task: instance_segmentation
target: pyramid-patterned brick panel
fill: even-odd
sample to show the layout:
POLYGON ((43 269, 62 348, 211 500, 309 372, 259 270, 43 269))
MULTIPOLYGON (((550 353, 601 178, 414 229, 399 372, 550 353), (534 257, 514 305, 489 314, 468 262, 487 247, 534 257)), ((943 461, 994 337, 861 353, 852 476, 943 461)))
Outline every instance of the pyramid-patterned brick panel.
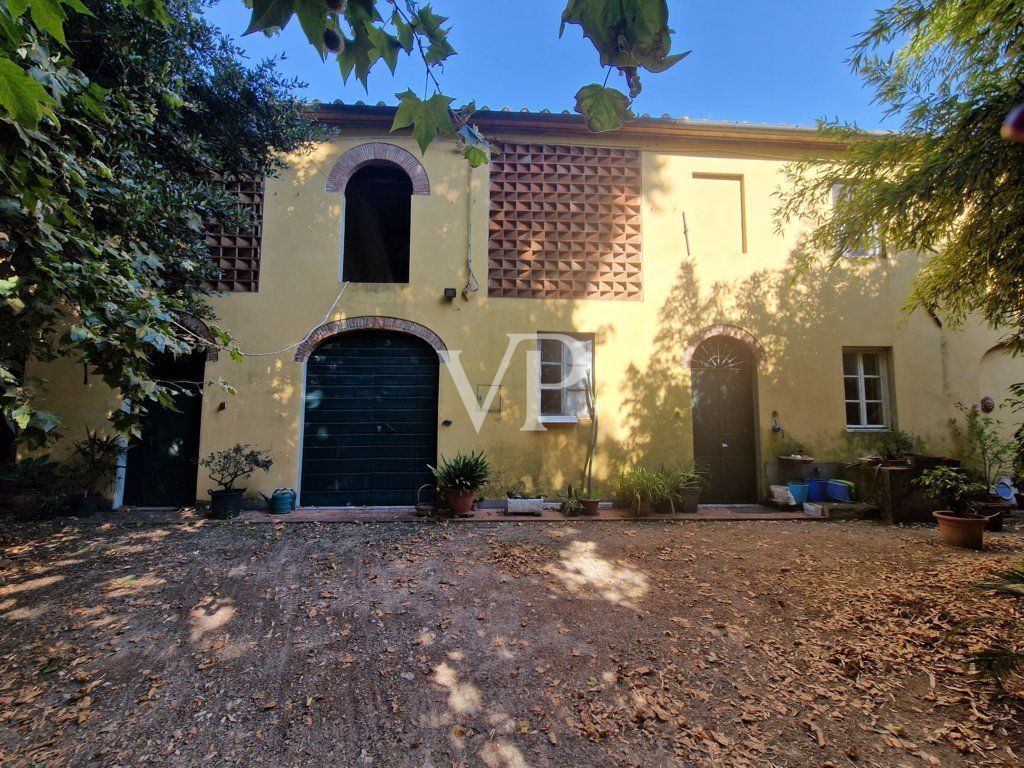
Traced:
POLYGON ((206 236, 206 242, 213 262, 219 271, 219 276, 212 286, 216 291, 239 292, 258 292, 260 264, 264 194, 264 177, 254 178, 234 178, 225 181, 227 191, 237 195, 239 208, 249 211, 253 218, 253 227, 244 229, 227 229, 217 221, 210 222, 206 236))
POLYGON ((490 167, 490 215, 488 293, 492 297, 638 300, 642 298, 641 217, 641 160, 639 151, 623 148, 495 142, 490 167))

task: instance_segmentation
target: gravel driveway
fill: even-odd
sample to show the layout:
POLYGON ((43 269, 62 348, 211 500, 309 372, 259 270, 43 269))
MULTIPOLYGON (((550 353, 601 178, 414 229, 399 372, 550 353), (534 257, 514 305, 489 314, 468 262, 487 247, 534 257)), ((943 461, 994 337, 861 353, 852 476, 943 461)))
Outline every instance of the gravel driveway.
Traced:
POLYGON ((934 530, 888 528, 866 523, 508 523, 486 526, 430 524, 266 525, 207 521, 184 512, 4 526, 0 549, 0 766, 378 766, 388 768, 639 766, 1017 766, 1024 755, 1021 698, 966 676, 966 657, 1001 637, 1021 642, 1021 599, 979 592, 970 586, 1024 560, 1024 535, 994 534, 985 553, 959 552, 937 545, 934 530))

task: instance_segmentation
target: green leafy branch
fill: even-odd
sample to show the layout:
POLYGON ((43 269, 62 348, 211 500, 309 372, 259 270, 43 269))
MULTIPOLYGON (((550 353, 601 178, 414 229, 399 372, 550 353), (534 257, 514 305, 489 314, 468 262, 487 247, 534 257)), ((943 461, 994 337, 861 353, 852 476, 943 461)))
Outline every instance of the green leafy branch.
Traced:
MULTIPOLYGON (((433 84, 433 94, 424 93, 422 99, 411 88, 398 95, 399 106, 392 130, 410 128, 422 152, 439 136, 456 137, 468 162, 475 167, 487 161, 489 148, 477 130, 468 127, 473 105, 456 111, 450 107, 454 99, 445 95, 434 70, 456 53, 449 40, 448 19, 412 0, 252 0, 252 16, 246 35, 259 31, 272 35, 297 15, 306 37, 323 58, 335 53, 344 82, 354 74, 366 89, 371 69, 382 59, 394 75, 399 53, 418 53, 424 64, 427 89, 433 84)), ((619 72, 627 80, 628 92, 594 82, 577 91, 575 107, 592 131, 612 131, 635 117, 630 107, 642 90, 640 70, 656 73, 665 71, 686 57, 689 52, 672 55, 667 0, 569 0, 561 16, 560 37, 568 24, 578 25, 599 51, 601 66, 619 72)))

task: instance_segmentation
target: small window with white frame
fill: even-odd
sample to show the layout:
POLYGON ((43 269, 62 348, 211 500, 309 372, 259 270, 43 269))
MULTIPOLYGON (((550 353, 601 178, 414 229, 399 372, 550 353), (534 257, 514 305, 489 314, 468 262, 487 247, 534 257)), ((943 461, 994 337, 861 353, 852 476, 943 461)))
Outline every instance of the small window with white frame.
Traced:
POLYGON ((540 403, 539 414, 540 420, 545 423, 575 423, 590 417, 587 399, 587 382, 593 387, 593 336, 578 334, 538 333, 540 403))
MULTIPOLYGON (((848 258, 881 258, 885 256, 877 231, 873 228, 866 244, 861 244, 856 248, 843 251, 842 256, 848 258)), ((837 183, 832 185, 832 201, 834 207, 845 197, 849 196, 851 184, 837 183)))
POLYGON ((889 351, 885 349, 843 349, 843 369, 846 421, 847 429, 853 431, 884 431, 892 428, 892 405, 890 387, 889 351))

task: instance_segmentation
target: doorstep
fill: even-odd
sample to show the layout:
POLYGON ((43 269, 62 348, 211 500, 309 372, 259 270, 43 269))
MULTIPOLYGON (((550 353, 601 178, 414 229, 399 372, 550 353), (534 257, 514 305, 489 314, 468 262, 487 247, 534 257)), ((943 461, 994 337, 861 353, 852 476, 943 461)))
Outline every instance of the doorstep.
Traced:
POLYGON ((819 520, 824 519, 798 511, 776 511, 760 505, 726 506, 701 506, 696 514, 657 514, 638 518, 629 509, 601 508, 597 515, 567 517, 555 509, 547 509, 539 515, 507 515, 496 509, 480 509, 467 518, 433 518, 416 514, 415 508, 403 507, 301 508, 285 515, 272 515, 264 511, 250 510, 244 511, 233 521, 251 523, 371 523, 387 522, 420 523, 442 520, 453 523, 550 522, 601 522, 618 521, 641 522, 664 521, 742 521, 759 520, 774 521, 797 520, 819 520))

